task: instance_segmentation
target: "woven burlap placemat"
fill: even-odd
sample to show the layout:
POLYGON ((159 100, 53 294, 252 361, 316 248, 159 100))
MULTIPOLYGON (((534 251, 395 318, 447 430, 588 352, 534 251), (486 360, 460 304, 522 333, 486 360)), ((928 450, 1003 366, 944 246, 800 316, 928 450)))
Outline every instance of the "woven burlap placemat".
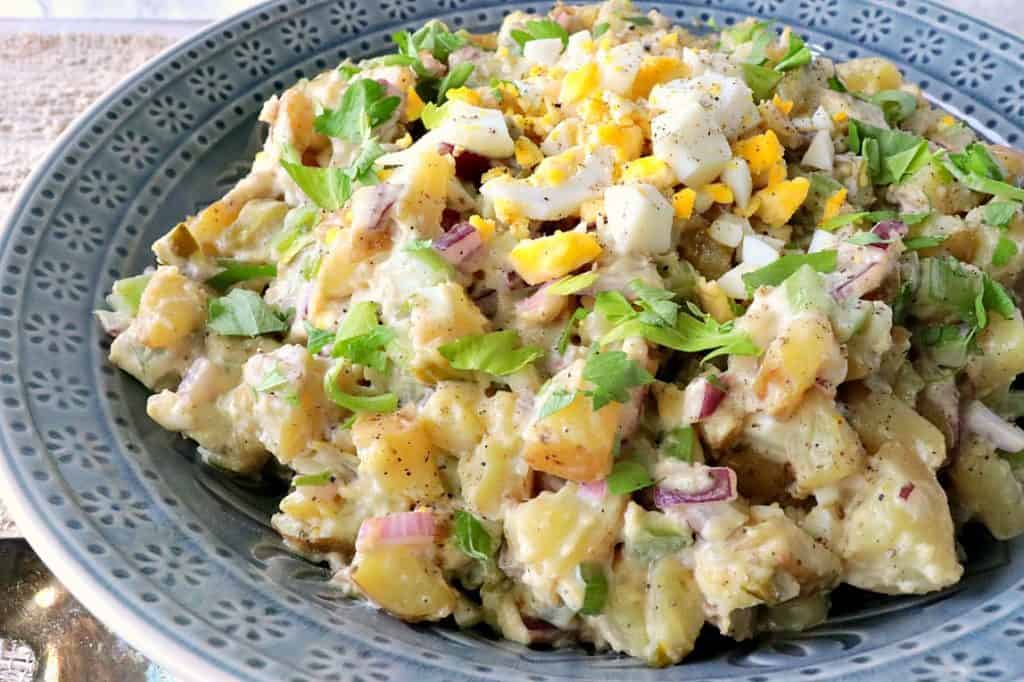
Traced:
MULTIPOLYGON (((0 130, 0 225, 4 222, 16 191, 33 167, 63 130, 91 103, 130 72, 165 48, 174 39, 156 35, 83 34, 75 33, 48 35, 25 33, 0 34, 0 130)), ((4 511, 2 502, 5 491, 0 490, 0 537, 15 535, 16 531, 4 511)))

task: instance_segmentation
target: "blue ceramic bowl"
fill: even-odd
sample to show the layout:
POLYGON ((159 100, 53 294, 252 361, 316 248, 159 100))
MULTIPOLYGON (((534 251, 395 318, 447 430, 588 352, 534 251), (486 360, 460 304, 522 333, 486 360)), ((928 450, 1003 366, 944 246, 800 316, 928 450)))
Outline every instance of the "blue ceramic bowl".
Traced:
MULTIPOLYGON (((85 605, 142 651, 184 679, 274 682, 480 680, 500 681, 738 679, 753 682, 840 679, 961 680, 1021 679, 1024 671, 1024 542, 972 541, 968 577, 953 590, 920 598, 892 599, 847 595, 826 625, 801 634, 733 645, 705 635, 694 658, 680 667, 650 671, 631 659, 573 651, 543 652, 444 628, 410 626, 334 595, 321 568, 290 556, 266 523, 276 500, 260 490, 248 490, 198 465, 190 443, 157 427, 144 413, 145 389, 106 363, 108 343, 91 316, 114 281, 152 263, 149 245, 180 218, 216 198, 243 174, 259 141, 255 123, 261 102, 296 81, 346 59, 387 52, 391 33, 437 15, 455 27, 493 30, 512 7, 544 11, 549 4, 469 0, 282 0, 267 3, 203 31, 154 60, 97 103, 65 134, 23 187, 0 245, 0 488, 35 549, 85 605)), ((879 53, 895 61, 941 105, 966 118, 992 140, 1015 144, 1024 132, 1024 40, 920 0, 711 0, 651 3, 677 22, 733 23, 750 13, 790 23, 822 51, 840 60, 879 53)))

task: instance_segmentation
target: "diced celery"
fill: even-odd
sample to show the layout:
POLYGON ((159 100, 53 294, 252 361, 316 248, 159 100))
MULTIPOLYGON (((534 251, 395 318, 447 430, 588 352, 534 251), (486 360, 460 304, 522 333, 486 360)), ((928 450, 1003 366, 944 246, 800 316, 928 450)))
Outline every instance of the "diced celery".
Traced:
POLYGON ((808 310, 818 310, 827 314, 834 306, 832 297, 826 292, 824 277, 808 265, 804 265, 782 283, 789 304, 796 313, 808 310))
POLYGON ((125 312, 135 315, 138 311, 142 295, 151 278, 151 274, 144 274, 119 280, 114 283, 111 294, 107 297, 107 301, 114 310, 120 312, 125 312))

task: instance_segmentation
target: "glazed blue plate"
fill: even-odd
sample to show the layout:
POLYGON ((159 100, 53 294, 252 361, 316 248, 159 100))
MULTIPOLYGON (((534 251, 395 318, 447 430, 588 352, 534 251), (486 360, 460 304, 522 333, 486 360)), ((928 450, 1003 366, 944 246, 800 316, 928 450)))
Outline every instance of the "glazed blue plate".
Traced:
MULTIPOLYGON (((263 101, 296 81, 339 63, 389 51, 389 34, 437 15, 456 28, 494 29, 512 8, 545 11, 549 4, 473 0, 285 0, 261 5, 185 40, 134 74, 79 119, 25 183, 0 244, 0 490, 36 551, 85 605, 127 640, 181 678, 209 682, 409 681, 714 680, 1007 680, 1024 678, 1024 542, 996 543, 984 537, 968 538, 968 577, 951 591, 917 598, 894 599, 839 592, 830 622, 809 632, 733 644, 706 633, 687 664, 653 671, 630 659, 575 651, 534 651, 475 632, 409 625, 336 596, 323 569, 288 555, 267 523, 276 498, 266 490, 248 489, 199 465, 190 443, 159 428, 145 416, 145 389, 105 361, 109 343, 91 316, 114 281, 154 262, 148 246, 179 219, 218 197, 243 174, 260 141, 255 119, 263 101)), ((726 26, 751 13, 791 24, 821 51, 839 60, 876 54, 892 59, 939 104, 967 120, 991 140, 1014 145, 1024 133, 1024 40, 920 0, 712 0, 649 4, 680 24, 715 21, 726 26)))

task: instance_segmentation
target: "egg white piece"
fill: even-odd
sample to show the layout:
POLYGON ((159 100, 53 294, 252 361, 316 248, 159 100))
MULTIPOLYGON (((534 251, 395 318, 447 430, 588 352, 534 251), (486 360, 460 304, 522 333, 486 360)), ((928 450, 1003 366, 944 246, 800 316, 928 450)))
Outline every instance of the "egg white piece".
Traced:
POLYGON ((658 254, 670 250, 673 213, 672 206, 654 186, 647 184, 613 185, 605 190, 604 197, 606 220, 599 225, 599 235, 617 254, 658 254))
POLYGON ((691 187, 699 187, 713 181, 725 168, 733 155, 727 139, 709 111, 693 100, 680 101, 679 106, 654 118, 651 124, 653 154, 671 167, 680 181, 691 187))

